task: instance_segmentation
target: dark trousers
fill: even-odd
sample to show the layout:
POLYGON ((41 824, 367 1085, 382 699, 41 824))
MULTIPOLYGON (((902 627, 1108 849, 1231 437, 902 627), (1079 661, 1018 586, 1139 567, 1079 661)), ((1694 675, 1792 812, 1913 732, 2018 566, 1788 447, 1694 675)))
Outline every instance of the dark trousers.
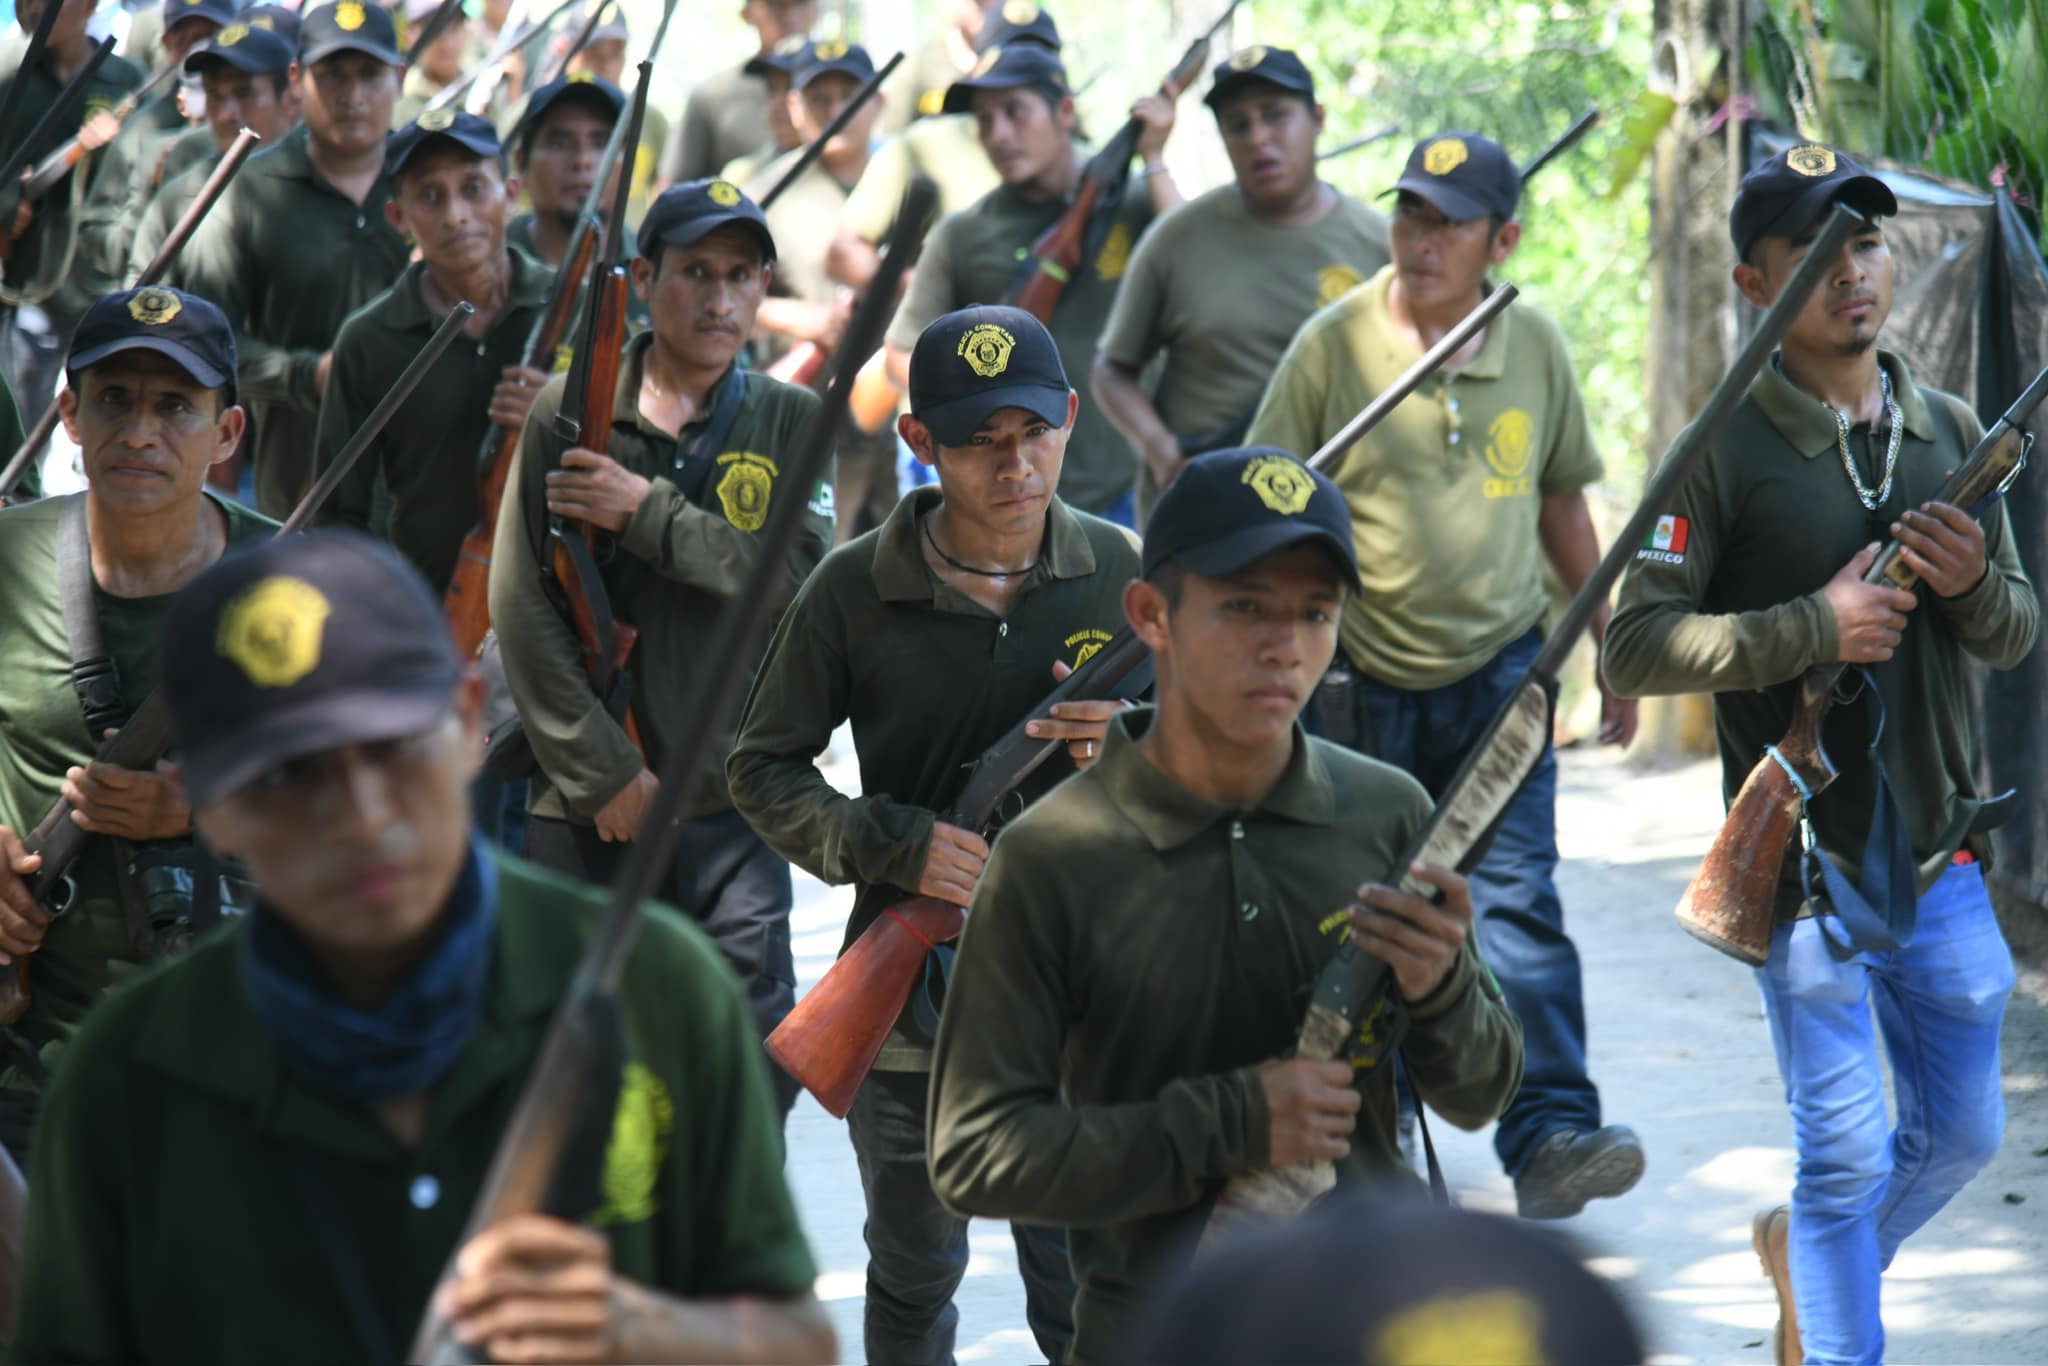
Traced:
MULTIPOLYGON (((846 1116, 866 1199, 865 1238, 869 1253, 864 1320, 865 1360, 878 1366, 936 1366, 953 1361, 959 1314, 952 1301, 968 1265, 967 1221, 945 1209, 933 1190, 927 1167, 926 1134, 929 1076, 926 1072, 871 1071, 846 1116)), ((1071 1342, 1074 1287, 1062 1229, 1015 1224, 1011 1225, 1027 1299, 1027 1322, 1048 1362, 1062 1362, 1071 1342)))
MULTIPOLYGON (((762 842, 736 811, 682 822, 673 861, 656 894, 697 922, 727 957, 739 974, 763 1038, 787 1016, 794 1005, 794 973, 789 921, 793 897, 789 866, 762 842)), ((602 841, 594 827, 529 814, 525 831, 524 856, 538 865, 598 886, 610 886, 630 846, 602 841)), ((764 1054, 785 1121, 797 1093, 796 1083, 764 1054)))
MULTIPOLYGON (((1556 760, 1548 746, 1536 770, 1508 808, 1484 858, 1470 876, 1478 942, 1524 1032, 1524 1075, 1521 1089, 1495 1128, 1495 1149, 1507 1174, 1518 1176, 1544 1138, 1562 1129, 1590 1130, 1600 1126, 1599 1094, 1587 1073, 1581 970, 1576 948, 1564 931, 1562 906, 1553 881, 1558 859, 1555 837, 1556 760)), ((1359 750, 1404 769, 1439 798, 1541 648, 1541 632, 1533 629, 1472 675, 1439 688, 1411 692, 1371 680, 1355 668, 1354 720, 1359 750)))

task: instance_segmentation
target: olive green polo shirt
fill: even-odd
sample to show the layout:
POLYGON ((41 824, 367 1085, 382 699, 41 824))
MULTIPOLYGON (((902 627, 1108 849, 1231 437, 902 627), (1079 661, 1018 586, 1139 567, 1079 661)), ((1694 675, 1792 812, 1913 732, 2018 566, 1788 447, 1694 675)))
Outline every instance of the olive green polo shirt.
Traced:
MULTIPOLYGON (((182 216, 198 196, 222 156, 209 129, 201 125, 177 137, 164 151, 160 163, 161 176, 138 186, 132 182, 129 201, 130 229, 122 281, 135 280, 158 252, 182 216)), ((164 278, 172 283, 182 279, 181 263, 174 261, 164 278)), ((143 170, 152 168, 137 167, 138 180, 143 170)))
POLYGON ((872 245, 880 245, 893 225, 905 191, 914 176, 921 174, 933 180, 939 191, 937 212, 941 217, 966 210, 1000 185, 1000 179, 982 147, 973 117, 968 114, 943 114, 920 119, 876 148, 840 215, 839 224, 872 245))
MULTIPOLYGON (((605 901, 603 895, 498 855, 498 919, 487 1011, 450 1070, 429 1092, 422 1142, 404 1146, 369 1113, 289 1071, 245 1000, 233 929, 109 1000, 77 1042, 50 1088, 39 1130, 13 1361, 347 1363, 398 1358, 459 1238, 498 1143, 605 901), (344 1214, 389 1341, 375 1351, 360 1338, 335 1271, 336 1252, 303 1195, 295 1167, 310 1167, 344 1214)), ((605 1232, 619 1273, 680 1297, 791 1297, 809 1293, 816 1273, 782 1175, 783 1153, 757 1036, 737 982, 710 941, 671 910, 648 907, 619 994, 627 1064, 601 1179, 605 1201, 587 1220, 605 1232)))
MULTIPOLYGON (((711 414, 684 428, 680 443, 640 416, 638 404, 643 368, 653 337, 645 333, 628 342, 614 399, 610 457, 653 484, 615 546, 617 565, 639 581, 629 593, 613 595, 614 610, 641 631, 631 667, 633 713, 647 750, 644 765, 659 772, 669 747, 704 722, 681 711, 706 660, 703 647, 728 599, 740 590, 759 553, 759 532, 775 497, 801 497, 808 510, 771 593, 755 607, 774 621, 833 542, 831 468, 809 487, 791 488, 781 469, 821 405, 813 392, 750 372, 738 416, 716 457, 683 459, 711 414)), ((541 391, 530 411, 500 515, 490 582, 490 603, 506 674, 542 773, 532 784, 530 809, 538 815, 586 823, 643 768, 643 757, 602 706, 585 675, 574 630, 552 598, 544 479, 567 446, 551 431, 566 385, 559 376, 541 391)), ((723 767, 733 738, 729 728, 710 744, 684 819, 730 810, 723 767)))
MULTIPOLYGON (((1137 550, 1128 531, 1051 501, 1041 556, 1007 615, 1000 617, 932 574, 921 552, 922 521, 943 499, 936 485, 912 490, 883 525, 827 555, 781 620, 753 687, 727 769, 734 804, 775 851, 829 884, 854 883, 857 891, 844 943, 850 945, 887 906, 916 894, 935 819, 960 820, 952 808, 976 759, 1053 691, 1055 660, 1077 668, 1123 628, 1122 592, 1139 571, 1137 550), (848 796, 834 789, 814 765, 840 724, 851 721, 862 795, 848 796)), ((1028 804, 1075 770, 1062 749, 1024 782, 1019 799, 1028 804)), ((929 1049, 898 1032, 883 1061, 899 1069, 929 1066, 929 1049)))
MULTIPOLYGON (((1065 289, 1049 323, 1070 385, 1080 392, 1080 404, 1060 476, 1059 494, 1070 506, 1091 512, 1106 509, 1134 487, 1139 461, 1136 452, 1102 414, 1087 379, 1096 348, 1132 252, 1154 215, 1143 181, 1134 181, 1092 265, 1077 273, 1065 289)), ((1029 202, 1000 185, 967 209, 941 220, 930 233, 910 285, 887 334, 888 345, 911 351, 924 328, 943 314, 976 304, 997 304, 1004 299, 1033 242, 1067 210, 1063 201, 1029 202)))
MULTIPOLYGON (((1142 709, 1113 720, 1099 762, 1031 807, 998 838, 974 899, 946 998, 932 1080, 928 1153, 938 1195, 960 1213, 1066 1227, 1077 1285, 1072 1362, 1116 1361, 1142 1290, 1177 1270, 1224 1181, 1268 1164, 1270 1119, 1256 1067, 1294 1048, 1310 985, 1341 939, 1358 884, 1391 879, 1431 810, 1426 792, 1409 775, 1295 730, 1293 757, 1272 791, 1247 809, 1216 805, 1176 785, 1137 746, 1154 713, 1142 709)), ((1521 1030, 1469 940, 1443 985, 1414 1006, 1402 1056, 1407 1074, 1430 1108, 1468 1130, 1489 1124, 1514 1096, 1521 1077, 1521 1030)), ((1397 1144, 1394 1068, 1370 1065, 1355 1072, 1363 1106, 1340 1181, 1414 1180, 1397 1144)))
POLYGON ((192 127, 178 109, 175 94, 166 92, 140 107, 125 121, 116 137, 99 153, 100 162, 81 214, 81 251, 110 289, 125 281, 124 275, 131 238, 147 196, 137 194, 138 188, 146 189, 154 178, 158 160, 167 146, 192 127))
MULTIPOLYGON (((478 522, 478 452, 492 425, 487 418, 491 396, 504 368, 521 363, 529 331, 545 306, 552 275, 525 254, 511 250, 511 278, 507 300, 482 338, 464 337, 448 348, 339 486, 323 512, 322 520, 372 531, 377 489, 381 482, 390 498, 385 534, 437 591, 446 591, 466 535, 478 522)), ((414 263, 392 287, 350 316, 335 341, 333 361, 318 417, 315 472, 324 472, 442 322, 421 296, 424 263, 414 263)))
POLYGON ((767 110, 769 93, 766 81, 737 67, 714 74, 697 85, 688 96, 680 123, 666 150, 663 167, 667 181, 676 183, 719 175, 725 165, 770 141, 773 133, 767 110))
POLYGON ((349 314, 389 287, 408 263, 409 246, 384 217, 391 184, 381 176, 360 206, 315 170, 302 124, 278 143, 249 157, 184 252, 183 286, 216 302, 236 329, 241 397, 253 416, 255 480, 258 510, 280 519, 288 515, 313 480, 319 390, 315 370, 349 314))
MULTIPOLYGON (((1602 474, 1570 359, 1555 323, 1519 299, 1490 324, 1478 355, 1457 370, 1440 370, 1329 469, 1350 509, 1363 592, 1346 600, 1340 640, 1349 660, 1379 682, 1414 691, 1445 686, 1473 673, 1541 620, 1546 607, 1539 522, 1542 497, 1583 489, 1602 474)), ((1248 433, 1247 443, 1275 445, 1307 459, 1421 357, 1388 311, 1391 267, 1308 320, 1283 355, 1248 433)))
MULTIPOLYGON (((0 509, 0 638, 7 646, 0 650, 0 824, 23 834, 33 828, 59 799, 66 770, 91 761, 99 745, 87 729, 70 676, 70 655, 56 566, 59 518, 64 504, 82 493, 0 509)), ((110 987, 139 963, 117 881, 122 846, 107 837, 89 839, 73 868, 78 887, 77 904, 53 922, 42 945, 28 959, 32 1004, 16 1028, 49 1059, 110 987)), ((173 594, 131 599, 113 596, 95 586, 94 600, 104 643, 115 664, 123 701, 137 707, 159 681, 159 634, 173 594)), ((224 519, 230 543, 266 538, 277 528, 242 506, 209 495, 210 505, 224 519)), ((11 1068, 0 1072, 0 1084, 25 1084, 11 1068)))
MULTIPOLYGON (((1821 590, 1870 541, 1890 541, 1889 523, 1931 499, 1983 431, 1962 399, 1915 385, 1901 357, 1881 350, 1905 425, 1891 494, 1874 515, 1860 505, 1840 461, 1837 422, 1827 405, 1791 384, 1773 359, 1629 566, 1602 654, 1606 677, 1624 695, 1712 691, 1727 800, 1790 725, 1801 675, 1840 654, 1836 622, 1821 590)), ((1968 660, 2011 669, 2031 651, 2039 633, 2039 601, 2022 567, 2002 499, 1983 519, 1989 570, 1975 588, 1950 600, 1923 588, 1892 660, 1871 667, 1887 717, 1879 751, 1909 832, 1924 891, 1961 845, 1980 798, 1968 660)), ((1833 708, 1823 724, 1823 746, 1841 774, 1809 807, 1821 847, 1853 874, 1864 849, 1876 790, 1869 758, 1869 700, 1833 708)), ((1888 425, 1856 424, 1848 441, 1866 489, 1881 483, 1888 425)), ((1799 908, 1796 859, 1788 859, 1778 905, 1781 916, 1799 908)))

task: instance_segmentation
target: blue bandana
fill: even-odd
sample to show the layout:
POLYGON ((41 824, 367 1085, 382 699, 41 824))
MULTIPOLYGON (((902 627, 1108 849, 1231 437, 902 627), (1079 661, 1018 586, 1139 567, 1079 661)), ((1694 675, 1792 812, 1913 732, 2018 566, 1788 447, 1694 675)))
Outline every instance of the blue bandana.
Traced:
POLYGON ((467 862, 449 898, 441 940, 417 970, 374 1011, 361 1011, 336 999, 300 934, 276 913, 261 905, 249 916, 239 943, 241 978, 251 1009, 292 1072, 345 1099, 366 1104, 394 1100, 426 1090, 452 1066, 484 1013, 492 969, 496 903, 496 871, 474 843, 467 862))

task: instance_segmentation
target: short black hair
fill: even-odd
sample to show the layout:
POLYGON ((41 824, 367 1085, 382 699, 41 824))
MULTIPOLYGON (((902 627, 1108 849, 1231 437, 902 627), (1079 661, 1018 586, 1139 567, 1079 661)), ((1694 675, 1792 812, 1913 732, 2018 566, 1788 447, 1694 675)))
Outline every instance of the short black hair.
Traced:
POLYGON ((1177 610, 1180 604, 1188 573, 1184 565, 1176 558, 1169 558, 1153 568, 1144 580, 1154 586, 1166 600, 1170 611, 1177 610))

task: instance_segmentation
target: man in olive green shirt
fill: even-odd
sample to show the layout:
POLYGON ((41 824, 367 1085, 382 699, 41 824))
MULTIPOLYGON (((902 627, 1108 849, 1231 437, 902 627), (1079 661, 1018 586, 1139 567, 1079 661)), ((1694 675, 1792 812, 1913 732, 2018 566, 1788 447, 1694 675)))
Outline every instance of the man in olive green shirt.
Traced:
POLYGON ((180 776, 208 844, 243 859, 266 891, 246 922, 118 998, 81 1036, 54 1084, 37 1162, 14 1359, 105 1363, 398 1361, 429 1303, 466 1350, 492 1361, 832 1361, 834 1336, 810 1289, 816 1273, 781 1174, 781 1150, 755 1040, 735 982, 704 937, 665 909, 647 908, 619 988, 618 1095, 610 1114, 584 1113, 593 1171, 570 1166, 575 1222, 535 1212, 504 1217, 463 1242, 487 1169, 603 907, 602 897, 485 850, 471 833, 466 789, 481 753, 482 684, 457 661, 435 597, 389 549, 352 533, 325 531, 233 555, 178 596, 166 627, 168 703, 181 746, 180 776), (178 1180, 138 1170, 132 1144, 143 1134, 178 1180))
POLYGON ((337 0, 307 14, 299 35, 299 87, 305 123, 276 144, 251 156, 188 246, 182 276, 189 288, 217 302, 238 328, 243 393, 250 400, 256 434, 253 457, 257 507, 268 515, 284 517, 313 480, 318 409, 336 336, 348 315, 388 287, 406 265, 409 248, 385 215, 391 189, 382 167, 401 62, 389 13, 362 0, 337 0))
POLYGON ((126 769, 94 760, 105 730, 123 724, 161 678, 158 637, 171 594, 234 543, 275 529, 251 512, 205 492, 207 470, 234 452, 247 418, 235 401, 233 333, 224 316, 204 300, 159 287, 108 296, 88 310, 74 337, 58 408, 89 477, 86 491, 0 511, 0 640, 0 890, 0 987, 19 988, 24 973, 31 998, 25 1014, 9 1029, 0 1078, 0 1140, 22 1161, 45 1071, 108 989, 219 911, 218 866, 195 856, 186 804, 160 771, 126 769), (61 798, 92 836, 70 869, 62 915, 35 903, 25 881, 42 866, 21 841, 61 798), (63 605, 67 564, 88 596, 101 653, 112 663, 104 691, 91 690, 91 715, 72 674, 72 635, 63 605), (60 553, 75 535, 83 563, 60 553), (194 885, 211 905, 195 905, 194 885))
MULTIPOLYGON (((611 405, 613 427, 607 452, 569 445, 552 427, 557 413, 584 400, 553 379, 532 406, 501 511, 491 573, 490 603, 508 682, 537 763, 524 851, 542 866, 607 883, 639 829, 666 752, 705 719, 680 711, 705 660, 703 643, 760 552, 758 536, 774 499, 803 499, 807 514, 772 595, 752 607, 773 619, 788 603, 832 542, 830 482, 791 488, 779 466, 820 408, 816 394, 736 367, 772 270, 775 244, 757 207, 726 181, 698 181, 663 192, 640 227, 633 285, 650 301, 654 326, 628 342, 615 390, 586 400, 611 405), (551 571, 551 526, 580 537, 579 521, 601 533, 598 557, 611 608, 639 629, 627 695, 596 694, 551 571)), ((764 1037, 794 1004, 794 971, 788 921, 792 892, 788 868, 732 809, 723 776, 729 731, 708 746, 665 888, 669 899, 699 921, 739 968, 764 1037)), ((777 1072, 785 1113, 796 1087, 777 1072)))
POLYGON ((1230 449, 1195 458, 1155 508, 1139 581, 1126 590, 1123 610, 1157 663, 1156 707, 1113 720, 1099 763, 1026 810, 998 839, 975 894, 941 1021, 930 1099, 930 1166, 940 1197, 961 1213, 1065 1225, 1078 1283, 1072 1363, 1127 1361, 1134 1311, 1146 1288, 1184 1262, 1224 1182, 1269 1167, 1336 1162, 1338 1179, 1414 1181, 1397 1148, 1395 1068, 1379 1055, 1288 1059, 1302 1024, 1303 995, 1344 935, 1386 964, 1408 1015, 1400 1069, 1419 1097, 1462 1128, 1487 1124, 1512 1097, 1520 1074, 1519 1030, 1472 944, 1472 904, 1464 878, 1447 869, 1400 863, 1431 810, 1421 784, 1394 768, 1306 735, 1296 720, 1335 651, 1339 609, 1358 581, 1343 497, 1329 481, 1275 449, 1230 449), (1392 890, 1411 874, 1439 891, 1436 900, 1392 890))
POLYGON ((546 304, 551 276, 537 263, 506 246, 505 233, 519 185, 505 177, 496 132, 487 119, 464 112, 440 109, 391 135, 385 164, 395 195, 386 208, 393 227, 415 242, 421 258, 388 289, 348 319, 337 338, 319 416, 315 472, 323 472, 460 300, 478 309, 465 329, 474 344, 450 346, 338 487, 321 516, 331 522, 371 531, 379 484, 389 496, 385 534, 437 591, 446 592, 466 535, 477 523, 480 444, 495 425, 516 437, 548 372, 522 364, 528 333, 546 304))
MULTIPOLYGON (((754 152, 771 139, 768 84, 745 65, 710 76, 692 88, 681 119, 670 139, 662 169, 666 184, 717 176, 730 161, 754 152)), ((784 39, 810 34, 818 19, 817 0, 744 0, 741 17, 757 32, 757 57, 769 56, 784 39)))
MULTIPOLYGON (((886 524, 829 555, 783 618, 756 682, 728 768, 736 805, 772 847, 825 881, 858 886, 845 942, 850 945, 892 904, 922 894, 965 906, 988 851, 980 815, 955 808, 976 759, 1038 705, 1059 678, 1105 646, 1121 624, 1120 598, 1138 563, 1127 531, 1070 509, 1054 494, 1078 396, 1072 393, 1050 334, 1021 310, 984 306, 942 316, 919 337, 912 361, 912 412, 900 422, 904 438, 939 479, 903 500, 886 524), (836 793, 814 766, 838 725, 851 721, 862 778, 860 797, 836 793)), ((864 1342, 870 1362, 941 1362, 951 1359, 959 1318, 951 1302, 967 1266, 967 1223, 940 1207, 926 1171, 924 1137, 931 1037, 913 1009, 895 1028, 847 1113, 867 1204, 868 1282, 864 1342)), ((1054 1229, 1014 1226, 1029 1322, 1047 1360, 1062 1361, 1072 1326, 1065 1244, 1054 1229)), ((1063 703, 1036 728, 1046 746, 1067 746, 1023 782, 1016 799, 1027 804, 1096 755, 1105 721, 1123 705, 1109 699, 1063 703)))
POLYGON ((1999 1026, 2015 972, 1983 880, 1988 834, 2006 804, 1983 793, 1967 662, 2012 669, 2037 643, 2041 606, 2022 566, 2004 503, 1966 510, 1934 500, 1983 430, 1961 399, 1915 385, 1903 359, 1878 347, 1897 271, 1878 219, 1898 211, 1885 183, 1830 147, 1793 146, 1751 168, 1730 213, 1738 290, 1758 309, 1774 302, 1838 200, 1871 220, 1851 237, 1785 334, 1779 350, 1636 555, 1609 632, 1603 661, 1616 686, 1631 693, 1713 691, 1726 798, 1787 732, 1807 670, 1837 662, 1865 669, 1862 685, 1823 720, 1820 738, 1839 776, 1805 804, 1806 847, 1755 851, 1784 857, 1775 934, 1757 976, 1792 1118, 1799 1167, 1789 1206, 1758 1214, 1752 1236, 1780 1299, 1779 1361, 1884 1361, 1879 1281, 1904 1240, 1934 1217, 1998 1150, 2004 1128, 1999 1026), (1895 539, 1924 593, 1862 581, 1883 542, 1895 539), (1802 868, 1801 854, 1834 861, 1871 901, 1872 923, 1857 923, 1818 867, 1802 868), (1896 901, 1867 864, 1874 843, 1910 888, 1896 901), (1893 806, 1903 848, 1873 839, 1880 803, 1893 806), (1889 1117, 1879 1042, 1891 1063, 1897 1120, 1889 1117))
POLYGON ((1105 415, 1146 458, 1139 491, 1146 509, 1191 453, 1239 442, 1276 365, 1301 323, 1389 264, 1385 218, 1317 178, 1315 144, 1325 122, 1309 72, 1292 51, 1256 46, 1234 54, 1216 68, 1205 102, 1214 113, 1236 178, 1167 214, 1140 242, 1122 282, 1093 366, 1094 394, 1105 415), (1139 376, 1162 351, 1166 361, 1154 399, 1139 376))
MULTIPOLYGON (((1541 648, 1545 558, 1575 593, 1600 558, 1582 489, 1601 475, 1569 355, 1554 322, 1519 299, 1337 461, 1331 472, 1348 503, 1364 591, 1346 604, 1339 659, 1316 721, 1325 734, 1407 769, 1440 797, 1541 648)), ((1490 269, 1506 263, 1519 241, 1520 173, 1499 144, 1476 133, 1445 133, 1419 141, 1396 188, 1389 268, 1309 319, 1284 353, 1247 438, 1309 456, 1481 302, 1490 269)), ((1548 751, 1513 800, 1471 880, 1480 942, 1525 1030, 1524 1088, 1495 1131, 1495 1148, 1525 1217, 1563 1219, 1593 1198, 1626 1193, 1645 1168, 1640 1142, 1625 1125, 1602 1126, 1598 1091, 1588 1074, 1580 966, 1555 886, 1555 757, 1548 751)), ((1627 744, 1635 710, 1603 687, 1602 742, 1627 744)), ((1605 605, 1592 624, 1596 639, 1605 627, 1605 605)))
MULTIPOLYGON (((1030 245, 1065 212, 1085 165, 1074 139, 1076 113, 1064 69, 1055 53, 1034 41, 987 49, 977 69, 948 90, 947 112, 972 112, 985 151, 1003 183, 969 209, 941 220, 930 234, 912 282, 886 337, 887 363, 900 388, 905 386, 910 349, 924 327, 941 314, 972 304, 1004 302, 1030 245)), ((1048 323, 1069 374, 1085 374, 1134 245, 1155 216, 1179 203, 1179 193, 1160 158, 1174 122, 1174 103, 1157 92, 1133 106, 1142 128, 1135 149, 1144 164, 1094 258, 1074 273, 1048 323)), ((1072 506, 1132 526, 1137 456, 1087 397, 1083 397, 1062 475, 1062 498, 1072 506)))

